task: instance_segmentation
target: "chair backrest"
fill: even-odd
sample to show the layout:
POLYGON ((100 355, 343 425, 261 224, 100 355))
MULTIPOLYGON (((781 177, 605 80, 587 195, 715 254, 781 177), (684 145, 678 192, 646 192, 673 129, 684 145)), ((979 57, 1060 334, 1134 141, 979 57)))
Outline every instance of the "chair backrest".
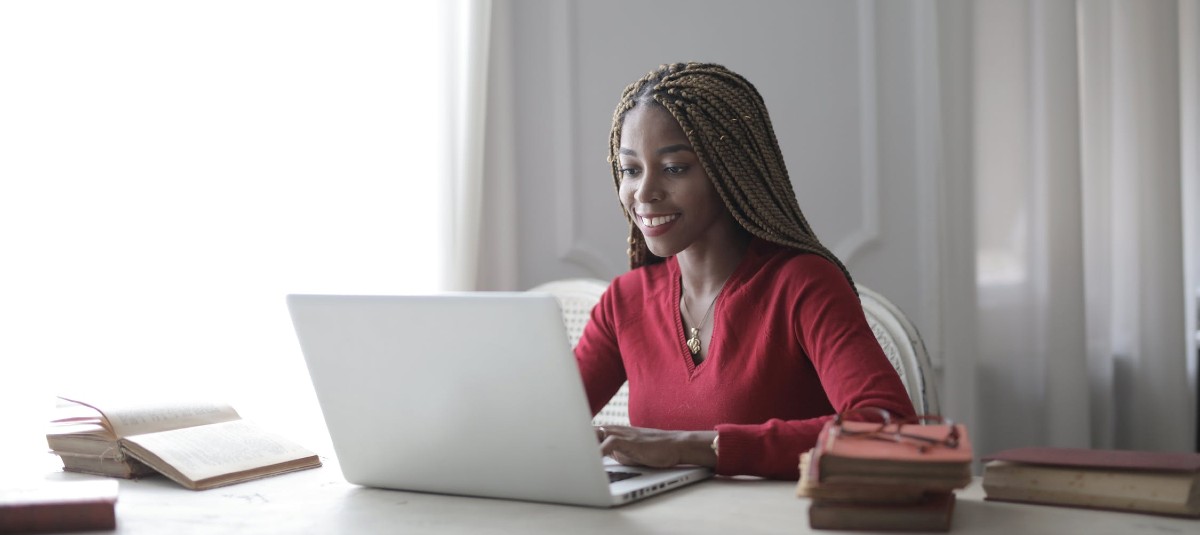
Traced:
MULTIPOLYGON (((857 285, 867 322, 885 354, 900 376, 917 411, 924 414, 940 414, 940 404, 927 351, 917 330, 900 310, 882 295, 862 285, 857 285)), ((551 293, 559 302, 570 342, 574 347, 590 317, 590 312, 608 285, 599 279, 566 279, 543 284, 529 290, 551 293)), ((628 408, 628 383, 625 383, 593 420, 593 425, 629 425, 628 408)))
POLYGON ((607 288, 607 284, 601 279, 567 279, 548 282, 535 287, 528 291, 550 293, 556 298, 562 311, 564 324, 572 347, 576 345, 590 318, 591 311, 607 288))
POLYGON ((919 414, 940 414, 940 403, 927 350, 916 328, 894 304, 877 292, 860 284, 856 284, 868 324, 888 359, 896 369, 906 387, 914 407, 919 414))
MULTIPOLYGON (((607 287, 607 283, 598 279, 565 279, 542 284, 529 290, 549 293, 556 297, 562 310, 564 323, 571 345, 576 345, 590 317, 591 311, 607 287)), ((593 419, 593 425, 629 425, 628 408, 628 383, 625 383, 602 410, 593 419)))

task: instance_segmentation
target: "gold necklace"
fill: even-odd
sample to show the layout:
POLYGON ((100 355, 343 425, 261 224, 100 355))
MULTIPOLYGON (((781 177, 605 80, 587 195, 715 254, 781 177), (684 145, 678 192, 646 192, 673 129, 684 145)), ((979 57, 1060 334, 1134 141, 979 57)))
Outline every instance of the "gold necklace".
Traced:
MULTIPOLYGON (((693 356, 697 356, 700 352, 701 348, 700 335, 700 330, 704 325, 715 306, 715 301, 720 294, 721 289, 719 289, 716 296, 715 295, 700 323, 689 329, 690 335, 686 342, 686 344, 693 356)), ((681 305, 685 314, 689 316, 691 315, 687 308, 686 301, 681 292, 681 305)))

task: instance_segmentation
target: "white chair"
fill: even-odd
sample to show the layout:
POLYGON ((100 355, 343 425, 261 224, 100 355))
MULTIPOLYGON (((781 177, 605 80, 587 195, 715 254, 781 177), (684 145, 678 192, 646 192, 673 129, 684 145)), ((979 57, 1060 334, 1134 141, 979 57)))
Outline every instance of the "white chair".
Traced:
MULTIPOLYGON (((576 345, 590 317, 591 311, 607 287, 607 283, 598 279, 566 279, 546 283, 533 288, 529 291, 547 292, 556 297, 562 310, 564 323, 572 348, 576 345)), ((593 420, 593 425, 629 425, 628 406, 628 383, 626 382, 593 420)))
MULTIPOLYGON (((940 405, 927 352, 918 332, 897 307, 878 293, 862 285, 857 285, 867 322, 885 354, 899 374, 918 413, 927 414, 940 414, 940 405)), ((572 347, 577 343, 590 317, 590 312, 608 285, 599 279, 566 279, 543 284, 529 290, 550 293, 556 297, 562 309, 564 322, 572 347)), ((628 383, 625 383, 593 420, 593 425, 629 425, 628 408, 628 383)))
POLYGON ((940 414, 940 403, 927 350, 916 328, 894 304, 877 292, 860 284, 856 284, 868 324, 888 359, 896 369, 906 387, 914 407, 919 414, 940 414))

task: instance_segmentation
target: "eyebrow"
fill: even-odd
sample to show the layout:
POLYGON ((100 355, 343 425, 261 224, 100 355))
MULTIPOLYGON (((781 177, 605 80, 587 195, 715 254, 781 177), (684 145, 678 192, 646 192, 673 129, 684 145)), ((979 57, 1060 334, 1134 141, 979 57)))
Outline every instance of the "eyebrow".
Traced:
MULTIPOLYGON (((688 144, 682 143, 680 144, 670 145, 659 149, 655 151, 657 155, 664 155, 670 153, 682 151, 688 151, 694 153, 694 149, 688 144)), ((631 149, 625 148, 619 149, 619 154, 634 156, 637 157, 637 152, 631 149)))

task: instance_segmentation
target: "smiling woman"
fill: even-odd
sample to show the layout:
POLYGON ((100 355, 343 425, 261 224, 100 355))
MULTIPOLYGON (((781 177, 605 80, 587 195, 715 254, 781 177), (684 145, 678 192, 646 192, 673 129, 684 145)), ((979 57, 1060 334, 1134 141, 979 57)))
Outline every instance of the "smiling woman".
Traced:
POLYGON ((846 267, 816 238, 801 212, 762 97, 748 80, 720 65, 700 63, 666 64, 626 87, 614 113, 609 150, 611 169, 630 229, 628 239, 631 270, 613 280, 595 307, 574 351, 595 415, 627 381, 629 425, 598 428, 602 452, 622 463, 664 467, 683 463, 710 466, 719 474, 796 479, 798 454, 811 448, 821 427, 837 413, 872 406, 908 416, 914 411, 900 379, 874 339, 846 267))
POLYGON ((283 300, 289 292, 391 293, 435 290, 442 284, 446 183, 448 145, 451 17, 441 2, 333 1, 4 3, 0 11, 0 155, 0 250, 5 251, 0 289, 0 393, 3 407, 22 406, 21 416, 42 418, 34 409, 64 390, 145 388, 154 385, 218 392, 245 413, 299 418, 295 406, 314 403, 283 300))

